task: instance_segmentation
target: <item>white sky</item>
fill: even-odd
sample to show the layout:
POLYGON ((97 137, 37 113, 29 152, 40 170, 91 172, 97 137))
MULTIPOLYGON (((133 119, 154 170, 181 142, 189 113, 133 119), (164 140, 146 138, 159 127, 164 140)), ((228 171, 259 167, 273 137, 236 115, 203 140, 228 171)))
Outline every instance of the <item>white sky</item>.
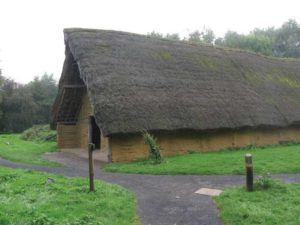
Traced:
POLYGON ((233 30, 242 33, 247 33, 255 27, 264 28, 272 26, 278 27, 290 18, 296 19, 300 23, 300 0, 294 0, 213 0, 146 0, 80 0, 0 0, 0 66, 4 76, 10 77, 19 82, 25 83, 31 80, 35 76, 44 74, 44 72, 53 73, 56 79, 60 78, 64 57, 63 27, 77 27, 103 29, 119 30, 143 34, 154 30, 163 33, 179 33, 182 37, 197 29, 201 30, 205 26, 213 29, 217 36, 223 36, 227 30, 233 30))

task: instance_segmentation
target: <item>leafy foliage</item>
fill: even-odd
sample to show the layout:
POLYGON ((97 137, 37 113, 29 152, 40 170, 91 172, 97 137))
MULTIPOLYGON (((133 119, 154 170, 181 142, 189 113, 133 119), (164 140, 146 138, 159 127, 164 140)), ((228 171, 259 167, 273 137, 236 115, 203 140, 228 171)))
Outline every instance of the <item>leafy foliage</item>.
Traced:
POLYGON ((56 131, 50 129, 50 126, 47 124, 43 125, 35 125, 32 127, 26 130, 21 134, 21 138, 24 140, 35 141, 39 142, 52 141, 56 141, 56 131))
POLYGON ((160 149, 158 145, 157 144, 156 140, 153 135, 152 135, 146 131, 142 133, 144 139, 145 145, 146 143, 149 147, 149 158, 156 164, 160 164, 162 162, 162 158, 160 153, 160 149))
POLYGON ((197 30, 193 32, 190 33, 188 39, 189 42, 202 43, 213 44, 215 38, 215 34, 214 34, 213 30, 204 27, 202 31, 201 32, 197 30))
POLYGON ((265 55, 272 55, 273 52, 274 38, 266 36, 261 30, 259 34, 257 30, 256 31, 251 33, 248 35, 239 34, 235 32, 231 31, 229 31, 225 34, 224 39, 217 39, 215 43, 217 45, 232 48, 237 48, 244 49, 256 52, 259 52, 265 55))
POLYGON ((175 33, 171 34, 167 33, 165 36, 166 39, 173 40, 180 40, 180 37, 178 33, 175 33))
POLYGON ((287 57, 294 57, 299 58, 300 56, 300 24, 299 24, 294 20, 290 19, 290 20, 286 22, 282 25, 280 29, 277 30, 275 38, 274 52, 274 56, 287 57))
POLYGON ((25 85, 19 84, 10 79, 0 76, 0 132, 20 132, 30 127, 34 124, 42 124, 49 123, 50 119, 50 114, 52 105, 57 92, 57 87, 56 82, 53 78, 53 75, 44 74, 41 78, 37 77, 30 83, 25 85))
POLYGON ((36 110, 37 106, 34 102, 30 90, 26 86, 17 84, 10 80, 11 81, 7 81, 6 86, 4 86, 5 95, 3 97, 3 120, 2 125, 3 123, 2 131, 11 132, 19 132, 31 126, 34 122, 34 117, 36 110))
POLYGON ((215 35, 212 29, 203 27, 202 31, 196 30, 190 33, 188 38, 181 39, 178 33, 168 33, 165 35, 161 33, 153 31, 147 34, 147 36, 155 38, 162 38, 171 40, 175 40, 179 41, 179 40, 183 41, 187 41, 195 43, 202 43, 213 44, 213 43, 215 39, 215 35))
POLYGON ((2 75, 2 71, 0 68, 0 130, 2 125, 1 126, 1 122, 3 121, 3 97, 4 95, 3 86, 5 78, 2 75))
POLYGON ((282 26, 278 28, 271 27, 263 29, 257 28, 253 29, 249 34, 240 34, 234 31, 227 31, 224 37, 216 37, 212 29, 204 27, 201 31, 197 30, 189 33, 187 38, 180 39, 180 37, 177 33, 164 35, 164 34, 153 31, 150 33, 148 33, 148 36, 156 38, 163 38, 175 40, 179 40, 186 41, 198 44, 204 43, 209 44, 215 45, 223 47, 244 49, 247 50, 263 54, 264 55, 278 57, 289 57, 300 58, 300 24, 295 20, 291 19, 286 22, 282 24, 282 26))
POLYGON ((153 31, 147 34, 148 37, 157 38, 163 38, 164 37, 163 34, 158 32, 153 31))
POLYGON ((255 186, 259 188, 266 189, 270 188, 271 186, 274 182, 274 180, 272 178, 270 173, 265 171, 262 172, 262 173, 255 182, 255 186))
POLYGON ((34 80, 27 85, 30 91, 31 91, 32 97, 34 102, 37 106, 34 119, 34 124, 38 124, 49 123, 51 109, 55 98, 57 93, 57 89, 56 82, 53 77, 53 75, 44 74, 43 76, 39 77, 35 77, 34 80))
POLYGON ((260 29, 256 28, 247 35, 239 34, 237 32, 229 31, 225 34, 224 38, 218 38, 215 42, 216 45, 233 48, 237 48, 244 49, 260 53, 266 55, 270 55, 276 57, 289 57, 300 58, 300 25, 294 20, 290 19, 281 26, 281 27, 276 29, 273 27, 265 29, 260 29))
POLYGON ((162 35, 164 34, 157 32, 153 31, 147 34, 148 37, 157 38, 164 38, 170 40, 180 40, 180 37, 178 33, 167 33, 166 35, 162 35))

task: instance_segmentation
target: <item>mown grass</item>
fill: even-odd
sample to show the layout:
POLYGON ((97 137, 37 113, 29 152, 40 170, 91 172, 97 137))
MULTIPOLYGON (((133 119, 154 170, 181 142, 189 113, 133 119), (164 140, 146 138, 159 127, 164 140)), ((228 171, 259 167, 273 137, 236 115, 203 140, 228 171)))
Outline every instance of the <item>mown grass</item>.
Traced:
POLYGON ((148 174, 198 174, 209 175, 240 174, 244 174, 244 155, 249 152, 253 155, 254 173, 260 173, 264 171, 268 171, 272 173, 295 173, 300 172, 300 144, 292 144, 294 145, 287 146, 279 145, 260 148, 233 150, 225 150, 217 152, 198 153, 169 157, 164 158, 163 164, 153 164, 148 160, 125 163, 114 163, 108 164, 104 167, 106 171, 113 172, 148 174))
POLYGON ((278 183, 272 185, 271 188, 265 190, 261 189, 250 192, 246 192, 244 187, 229 188, 224 191, 219 197, 215 198, 217 205, 220 210, 220 215, 224 225, 300 225, 300 184, 286 184, 278 183))
POLYGON ((92 225, 117 225, 115 224, 130 225, 139 224, 137 219, 135 199, 133 194, 120 186, 100 181, 95 181, 96 192, 90 193, 88 187, 88 180, 81 178, 70 178, 62 176, 38 172, 34 172, 29 170, 11 169, 0 167, 0 225, 22 224, 35 225, 64 225, 68 224, 77 225, 87 224, 92 225), (55 180, 52 183, 47 182, 48 176, 55 180))
POLYGON ((26 141, 21 139, 21 135, 17 134, 0 134, 0 157, 11 161, 23 163, 36 165, 55 166, 59 165, 59 164, 45 160, 42 157, 43 154, 47 152, 52 152, 57 150, 56 146, 56 142, 42 142, 26 141))

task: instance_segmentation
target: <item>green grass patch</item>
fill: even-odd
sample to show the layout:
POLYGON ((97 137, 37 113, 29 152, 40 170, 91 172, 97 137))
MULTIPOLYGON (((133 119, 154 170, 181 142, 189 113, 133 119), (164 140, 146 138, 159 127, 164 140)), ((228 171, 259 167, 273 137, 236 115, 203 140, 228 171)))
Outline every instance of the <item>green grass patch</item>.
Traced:
POLYGON ((130 163, 114 163, 108 164, 104 167, 106 171, 113 172, 135 173, 144 174, 200 174, 209 175, 213 174, 217 175, 232 174, 244 174, 244 155, 249 152, 253 155, 254 173, 260 173, 266 170, 272 173, 293 173, 300 172, 300 144, 294 144, 288 146, 280 145, 261 148, 244 149, 236 150, 225 150, 217 152, 198 153, 169 157, 165 157, 163 162, 160 164, 152 164, 149 160, 129 162, 130 163))
POLYGON ((9 160, 22 163, 37 165, 56 166, 60 164, 42 159, 42 155, 46 152, 52 152, 57 150, 56 142, 42 142, 26 141, 21 139, 21 135, 17 134, 4 134, 0 136, 0 157, 9 160))
POLYGON ((220 196, 215 198, 217 205, 220 210, 220 215, 224 225, 282 225, 286 224, 291 225, 300 225, 300 184, 288 184, 276 183, 271 186, 271 188, 265 190, 261 189, 251 192, 246 192, 244 187, 229 188, 224 191, 220 196))
POLYGON ((62 176, 38 172, 34 172, 29 170, 11 169, 0 167, 0 225, 22 224, 35 225, 64 225, 68 224, 77 225, 117 225, 115 224, 130 225, 139 224, 137 219, 135 198, 133 194, 120 186, 100 181, 95 182, 96 193, 89 193, 88 179, 78 178, 70 178, 62 176), (46 182, 48 177, 54 178, 54 182, 50 183, 46 182))

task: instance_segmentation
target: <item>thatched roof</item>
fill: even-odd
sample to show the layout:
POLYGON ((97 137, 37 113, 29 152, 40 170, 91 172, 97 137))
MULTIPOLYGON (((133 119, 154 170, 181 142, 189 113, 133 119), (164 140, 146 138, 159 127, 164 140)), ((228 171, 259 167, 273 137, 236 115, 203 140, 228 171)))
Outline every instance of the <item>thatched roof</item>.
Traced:
MULTIPOLYGON (((142 35, 114 31, 79 29, 65 29, 66 58, 60 82, 60 91, 54 107, 54 118, 57 122, 57 115, 61 111, 58 101, 63 105, 62 91, 64 85, 85 84, 92 104, 97 122, 104 135, 138 132, 144 129, 151 130, 201 130, 227 128, 260 127, 281 127, 300 124, 300 60, 277 59, 265 57, 257 54, 241 51, 216 48, 212 46, 198 46, 187 43, 147 37, 142 35), (78 79, 78 74, 82 80, 78 79)), ((73 103, 80 100, 77 96, 73 98, 73 103)))

